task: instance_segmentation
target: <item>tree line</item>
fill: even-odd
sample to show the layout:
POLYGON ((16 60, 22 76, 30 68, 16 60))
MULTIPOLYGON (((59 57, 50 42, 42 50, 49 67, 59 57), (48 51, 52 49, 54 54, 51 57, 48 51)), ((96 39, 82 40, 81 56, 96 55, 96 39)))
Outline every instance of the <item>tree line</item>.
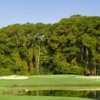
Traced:
POLYGON ((15 24, 4 27, 0 29, 0 75, 8 75, 15 74, 24 75, 45 74, 69 74, 90 75, 100 75, 100 17, 98 16, 88 16, 74 15, 69 18, 62 18, 59 22, 52 24, 37 23, 35 24, 31 23, 21 24, 15 24))

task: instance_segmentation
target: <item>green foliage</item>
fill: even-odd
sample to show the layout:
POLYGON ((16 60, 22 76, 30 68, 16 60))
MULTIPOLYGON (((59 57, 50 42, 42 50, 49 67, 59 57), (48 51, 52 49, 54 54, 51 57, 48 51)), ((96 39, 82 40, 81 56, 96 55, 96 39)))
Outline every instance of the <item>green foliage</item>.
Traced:
POLYGON ((74 15, 69 18, 65 18, 61 19, 58 23, 52 24, 46 24, 40 23, 34 24, 30 23, 22 24, 23 25, 19 24, 10 25, 6 27, 0 29, 0 67, 1 71, 0 75, 17 74, 35 74, 37 73, 38 57, 39 59, 39 66, 40 66, 39 70, 41 74, 82 74, 88 70, 94 75, 95 74, 99 75, 100 73, 100 17, 91 17, 78 15, 74 15), (40 48, 40 53, 39 50, 39 46, 40 48))
POLYGON ((3 76, 7 75, 7 76, 12 74, 12 71, 10 69, 6 68, 0 68, 0 75, 3 76))

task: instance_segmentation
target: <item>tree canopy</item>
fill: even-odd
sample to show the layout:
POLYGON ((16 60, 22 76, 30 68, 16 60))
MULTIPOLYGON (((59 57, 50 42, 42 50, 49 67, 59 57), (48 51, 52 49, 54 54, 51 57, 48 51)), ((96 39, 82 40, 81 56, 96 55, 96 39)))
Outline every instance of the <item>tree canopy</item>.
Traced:
POLYGON ((100 17, 98 16, 88 16, 74 15, 69 18, 64 18, 59 21, 59 22, 52 24, 37 23, 37 24, 30 23, 22 24, 14 24, 0 29, 0 75, 7 75, 16 74, 25 75, 30 74, 32 75, 37 74, 37 68, 39 65, 39 73, 42 74, 81 74, 81 75, 85 74, 100 75, 100 17))

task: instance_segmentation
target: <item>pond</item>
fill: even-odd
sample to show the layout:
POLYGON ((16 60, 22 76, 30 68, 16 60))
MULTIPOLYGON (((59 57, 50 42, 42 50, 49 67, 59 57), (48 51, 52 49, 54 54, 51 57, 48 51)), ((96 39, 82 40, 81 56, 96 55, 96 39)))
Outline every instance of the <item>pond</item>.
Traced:
POLYGON ((71 90, 29 90, 25 89, 27 90, 15 90, 8 92, 0 92, 0 95, 22 95, 26 96, 24 95, 31 96, 53 96, 68 97, 75 97, 90 98, 99 100, 100 98, 100 91, 92 90, 79 91, 71 90))

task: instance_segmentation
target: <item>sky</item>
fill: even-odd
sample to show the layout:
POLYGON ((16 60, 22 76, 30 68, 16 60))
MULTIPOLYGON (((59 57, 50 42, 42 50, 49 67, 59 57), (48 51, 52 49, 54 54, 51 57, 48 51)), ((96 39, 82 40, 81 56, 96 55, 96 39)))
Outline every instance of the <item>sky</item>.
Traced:
POLYGON ((100 0, 0 0, 0 28, 5 27, 5 26, 18 23, 23 24, 28 22, 32 23, 36 23, 40 22, 45 23, 55 23, 59 21, 63 18, 67 18, 71 16, 72 15, 78 14, 88 16, 100 16, 100 0))

